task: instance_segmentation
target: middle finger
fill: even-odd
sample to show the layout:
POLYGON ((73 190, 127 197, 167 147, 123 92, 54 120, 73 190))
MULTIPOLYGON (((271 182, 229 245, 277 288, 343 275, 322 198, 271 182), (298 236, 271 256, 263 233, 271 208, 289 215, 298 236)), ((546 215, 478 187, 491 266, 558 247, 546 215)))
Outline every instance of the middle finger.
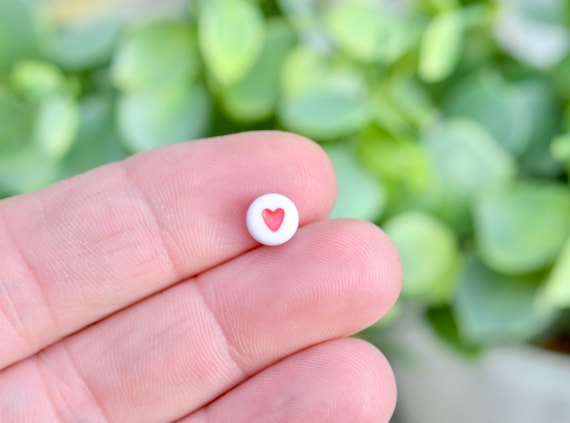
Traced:
POLYGON ((216 398, 237 384, 275 362, 299 350, 326 340, 348 335, 372 323, 392 305, 398 293, 400 275, 397 254, 385 235, 371 224, 351 221, 331 221, 314 224, 300 230, 294 240, 281 247, 262 247, 195 278, 179 284, 95 325, 89 329, 51 347, 39 355, 15 366, 0 381, 0 394, 11 382, 6 378, 26 379, 19 372, 33 372, 40 368, 46 388, 46 396, 64 398, 70 415, 85 418, 86 410, 103 415, 110 422, 150 422, 171 421, 190 413, 216 398))

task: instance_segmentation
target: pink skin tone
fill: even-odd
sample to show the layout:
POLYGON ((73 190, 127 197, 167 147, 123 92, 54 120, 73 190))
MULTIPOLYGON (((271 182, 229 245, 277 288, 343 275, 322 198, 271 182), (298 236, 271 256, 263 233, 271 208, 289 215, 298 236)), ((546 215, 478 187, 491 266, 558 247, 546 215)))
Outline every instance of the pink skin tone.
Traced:
POLYGON ((344 338, 374 323, 393 306, 400 289, 401 269, 395 249, 383 232, 369 223, 349 220, 325 220, 335 201, 335 176, 326 156, 316 144, 298 136, 276 132, 256 132, 168 146, 90 171, 37 192, 0 201, 0 415, 5 422, 155 422, 216 423, 297 422, 328 423, 387 422, 394 409, 396 390, 391 369, 382 354, 366 342, 344 338), (243 216, 252 200, 266 192, 279 192, 291 198, 300 210, 301 226, 291 241, 279 247, 259 246, 248 234, 243 216))

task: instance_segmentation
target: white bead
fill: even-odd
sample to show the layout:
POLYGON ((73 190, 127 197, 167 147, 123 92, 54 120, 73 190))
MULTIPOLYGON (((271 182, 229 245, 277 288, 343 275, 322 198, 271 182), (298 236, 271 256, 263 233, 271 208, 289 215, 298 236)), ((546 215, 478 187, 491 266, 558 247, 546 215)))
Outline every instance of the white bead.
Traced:
POLYGON ((280 245, 288 241, 293 237, 297 230, 299 225, 299 213, 294 203, 288 198, 280 194, 270 193, 261 196, 254 200, 247 211, 246 222, 248 230, 251 236, 260 243, 265 245, 272 246, 280 245))

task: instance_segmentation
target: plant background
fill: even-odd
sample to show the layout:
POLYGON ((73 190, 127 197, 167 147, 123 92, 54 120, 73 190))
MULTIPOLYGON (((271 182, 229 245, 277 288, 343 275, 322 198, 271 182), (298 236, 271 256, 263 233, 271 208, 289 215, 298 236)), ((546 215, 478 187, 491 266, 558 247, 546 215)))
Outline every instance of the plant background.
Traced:
POLYGON ((430 325, 448 346, 467 356, 476 356, 488 344, 530 343, 565 352, 570 351, 570 3, 564 0, 219 0, 154 2, 139 0, 0 0, 0 198, 35 190, 63 178, 168 143, 253 129, 285 129, 317 140, 330 155, 339 179, 339 200, 332 216, 372 220, 385 229, 395 242, 403 259, 404 285, 400 306, 363 336, 381 343, 383 328, 405 311, 407 302, 418 304, 430 325))

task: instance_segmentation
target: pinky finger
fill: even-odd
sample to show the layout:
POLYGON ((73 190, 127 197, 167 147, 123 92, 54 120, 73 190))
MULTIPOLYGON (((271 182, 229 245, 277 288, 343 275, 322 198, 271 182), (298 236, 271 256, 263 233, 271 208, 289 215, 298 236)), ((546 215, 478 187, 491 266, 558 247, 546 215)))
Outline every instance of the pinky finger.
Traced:
POLYGON ((396 399, 396 388, 392 370, 384 357, 371 345, 357 339, 337 339, 308 349, 291 356, 260 373, 242 384, 209 405, 182 419, 178 423, 307 423, 388 423, 394 410, 396 399))

